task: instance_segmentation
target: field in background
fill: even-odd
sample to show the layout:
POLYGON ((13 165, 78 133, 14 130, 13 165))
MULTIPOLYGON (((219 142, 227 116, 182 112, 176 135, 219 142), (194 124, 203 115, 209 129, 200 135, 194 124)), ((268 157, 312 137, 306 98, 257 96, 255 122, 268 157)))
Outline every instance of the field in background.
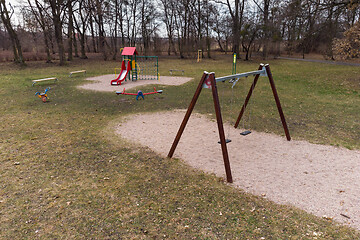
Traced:
MULTIPOLYGON (((87 69, 87 75, 92 76, 112 73, 114 67, 119 67, 120 62, 105 62, 98 60, 77 60, 65 67, 39 62, 29 62, 27 67, 21 69, 10 63, 1 63, 0 78, 0 114, 0 238, 31 239, 37 238, 46 239, 62 238, 69 239, 112 239, 116 238, 135 239, 161 238, 176 239, 203 238, 216 239, 261 239, 305 239, 355 239, 360 238, 359 233, 291 207, 277 205, 261 197, 252 196, 225 184, 222 179, 190 169, 180 161, 161 158, 147 148, 131 145, 112 133, 112 128, 123 115, 152 111, 166 111, 179 108, 187 108, 203 71, 214 71, 218 77, 231 74, 232 57, 228 55, 204 60, 199 64, 193 59, 159 58, 160 75, 169 75, 169 69, 184 69, 185 75, 196 79, 182 86, 163 86, 163 96, 148 96, 145 101, 137 101, 133 98, 114 94, 80 90, 75 87, 84 82, 83 75, 68 78, 69 71, 87 69), (34 94, 48 86, 44 84, 31 87, 31 79, 57 76, 59 80, 48 93, 51 102, 43 103, 34 94)), ((318 143, 335 145, 352 149, 360 149, 360 104, 359 67, 341 66, 280 60, 269 60, 270 65, 292 137, 318 143)), ((258 131, 272 132, 283 136, 281 125, 269 85, 265 78, 261 78, 249 107, 250 116, 246 114, 244 124, 258 131)), ((219 93, 225 121, 234 122, 252 81, 250 77, 239 81, 233 91, 228 83, 219 83, 219 93)), ((195 108, 199 113, 213 113, 213 104, 210 92, 204 90, 195 108)), ((258 69, 259 61, 238 61, 238 72, 250 71, 258 69)), ((152 86, 145 86, 142 91, 152 90, 152 86)))

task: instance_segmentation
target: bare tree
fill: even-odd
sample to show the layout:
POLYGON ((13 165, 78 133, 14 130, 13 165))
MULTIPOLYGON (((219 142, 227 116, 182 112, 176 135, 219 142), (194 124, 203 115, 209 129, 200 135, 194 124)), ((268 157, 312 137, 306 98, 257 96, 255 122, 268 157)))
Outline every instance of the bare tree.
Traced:
POLYGON ((130 0, 126 1, 126 6, 124 9, 124 13, 126 25, 126 27, 127 45, 131 46, 135 46, 136 41, 137 25, 137 15, 138 7, 137 9, 140 0, 130 0))
POLYGON ((15 63, 20 63, 18 64, 25 65, 25 61, 23 57, 22 48, 20 42, 20 41, 16 32, 12 26, 11 21, 11 16, 13 15, 14 11, 14 10, 11 5, 9 5, 11 10, 11 12, 8 11, 5 0, 0 0, 0 16, 3 23, 9 34, 12 43, 15 63))
POLYGON ((63 41, 62 30, 62 25, 63 23, 61 18, 64 10, 65 9, 64 0, 49 0, 50 5, 52 14, 52 19, 55 30, 55 36, 58 47, 58 51, 59 55, 60 65, 64 65, 65 63, 65 53, 63 41))
POLYGON ((99 52, 101 52, 104 60, 108 60, 108 51, 109 46, 106 40, 105 22, 106 14, 107 10, 108 12, 109 5, 109 1, 104 1, 97 0, 93 1, 89 1, 89 5, 91 6, 92 14, 92 16, 96 23, 98 28, 98 32, 99 40, 98 44, 99 52))
POLYGON ((117 55, 118 51, 118 30, 119 24, 121 29, 122 21, 122 7, 123 1, 115 0, 114 0, 110 2, 112 11, 110 11, 112 16, 111 18, 110 16, 110 26, 113 26, 109 29, 113 29, 111 30, 112 42, 111 40, 113 51, 113 55, 112 59, 115 60, 116 60, 117 55))
POLYGON ((175 25, 175 17, 176 11, 175 4, 175 0, 161 0, 161 1, 163 8, 163 21, 165 25, 168 38, 168 55, 170 55, 171 51, 172 48, 175 55, 177 55, 176 46, 175 48, 174 39, 175 29, 174 31, 175 25))
POLYGON ((246 53, 245 57, 245 61, 249 60, 249 59, 252 43, 253 45, 254 41, 257 37, 259 29, 260 24, 259 26, 258 24, 249 22, 249 23, 244 24, 244 26, 241 32, 241 42, 242 46, 246 53))
POLYGON ((78 11, 75 12, 74 21, 76 31, 79 33, 80 39, 80 45, 81 51, 80 49, 81 54, 80 58, 85 59, 87 59, 85 47, 86 38, 86 34, 87 28, 89 24, 89 20, 91 13, 87 4, 87 0, 79 0, 78 5, 78 11))
POLYGON ((67 2, 68 21, 68 56, 67 60, 70 61, 74 60, 73 59, 73 31, 74 27, 73 24, 73 2, 75 1, 69 0, 67 2))
POLYGON ((141 26, 141 33, 142 41, 144 49, 144 54, 147 55, 150 49, 151 37, 154 36, 157 29, 157 25, 155 21, 158 15, 158 12, 157 12, 153 1, 145 0, 141 0, 140 14, 141 26))
MULTIPOLYGON (((202 8, 204 12, 203 17, 204 26, 206 37, 206 47, 207 57, 210 58, 211 58, 211 34, 215 21, 214 15, 218 14, 217 13, 215 5, 214 5, 210 2, 208 0, 204 0, 206 1, 203 1, 203 5, 202 8)), ((200 33, 202 32, 200 31, 199 31, 200 33)))
POLYGON ((239 46, 240 42, 240 30, 242 26, 245 4, 245 0, 235 0, 234 2, 234 6, 231 5, 229 0, 227 0, 227 5, 232 21, 233 32, 232 30, 233 38, 233 52, 236 53, 237 58, 240 58, 240 50, 239 46))
POLYGON ((231 21, 231 17, 227 14, 226 13, 226 9, 221 9, 217 8, 216 11, 218 12, 214 14, 214 25, 213 29, 216 34, 216 39, 220 48, 221 51, 225 52, 225 54, 227 54, 229 43, 231 36, 231 28, 232 30, 231 21), (225 42, 225 46, 223 46, 222 42, 225 42))
POLYGON ((190 34, 194 18, 192 17, 196 14, 192 10, 194 6, 195 1, 193 0, 180 0, 182 1, 177 1, 176 9, 175 22, 177 33, 178 43, 178 47, 181 59, 182 58, 184 58, 188 56, 191 45, 190 42, 190 34))
POLYGON ((270 36, 269 35, 270 31, 269 30, 270 26, 269 25, 269 16, 270 6, 271 0, 263 0, 263 32, 264 36, 263 41, 263 59, 266 59, 268 55, 268 45, 270 36))
MULTIPOLYGON (((89 23, 91 32, 93 51, 94 53, 98 52, 97 48, 98 48, 97 40, 95 27, 94 26, 94 18, 92 14, 91 14, 89 18, 89 23)), ((90 0, 89 2, 91 2, 90 0)))
POLYGON ((27 0, 28 3, 31 11, 41 28, 43 33, 44 39, 45 49, 47 57, 47 63, 51 63, 52 61, 50 49, 49 39, 49 35, 51 34, 49 21, 49 17, 47 17, 47 12, 48 10, 44 2, 42 5, 39 0, 35 0, 35 6, 32 4, 30 0, 27 0))

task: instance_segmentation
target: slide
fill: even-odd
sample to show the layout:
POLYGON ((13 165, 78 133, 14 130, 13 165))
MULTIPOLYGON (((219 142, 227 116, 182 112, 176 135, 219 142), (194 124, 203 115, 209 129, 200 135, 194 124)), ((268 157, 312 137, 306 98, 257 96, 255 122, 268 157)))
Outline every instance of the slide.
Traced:
POLYGON ((121 70, 119 75, 116 79, 112 80, 111 81, 111 85, 121 85, 121 84, 125 79, 127 75, 130 70, 131 67, 130 62, 131 61, 128 61, 127 66, 127 68, 125 68, 125 61, 122 61, 122 65, 121 70))

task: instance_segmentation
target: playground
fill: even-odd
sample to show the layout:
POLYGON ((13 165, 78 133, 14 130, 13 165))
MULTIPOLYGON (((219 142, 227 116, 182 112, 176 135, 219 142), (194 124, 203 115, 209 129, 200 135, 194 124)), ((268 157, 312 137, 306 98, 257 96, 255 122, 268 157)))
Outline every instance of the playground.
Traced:
MULTIPOLYGON (((3 63, 0 74, 1 115, 0 176, 1 238, 8 239, 31 238, 138 239, 160 238, 169 239, 238 239, 360 239, 359 189, 360 133, 359 67, 271 59, 269 63, 291 138, 287 139, 268 78, 260 75, 256 88, 252 88, 253 75, 236 80, 216 83, 225 138, 232 141, 226 144, 232 175, 233 183, 227 183, 222 150, 223 144, 219 144, 219 131, 213 89, 203 88, 172 158, 167 156, 193 97, 205 71, 214 72, 216 79, 232 74, 232 55, 218 55, 211 59, 183 59, 158 57, 158 73, 152 75, 157 79, 127 79, 116 85, 110 83, 122 73, 113 69, 121 67, 123 60, 105 62, 99 59, 75 60, 68 66, 47 65, 34 62, 23 68, 3 63), (161 97, 154 95, 138 102, 133 96, 116 95, 116 91, 136 92, 141 89, 145 94, 153 91, 163 89, 161 97), (233 127, 250 88, 253 93, 238 128, 233 127), (48 88, 50 99, 45 104, 38 98, 48 88), (239 135, 246 130, 251 131, 247 136, 239 135)), ((237 74, 257 70, 261 59, 254 61, 238 61, 237 74)), ((133 76, 129 69, 127 77, 133 76)))
POLYGON ((122 51, 122 56, 123 58, 119 75, 116 74, 116 67, 115 70, 115 76, 111 74, 98 76, 85 79, 93 82, 80 86, 78 88, 90 90, 110 92, 124 92, 125 87, 128 90, 147 85, 165 85, 176 86, 181 85, 193 79, 192 78, 175 76, 164 76, 160 77, 158 70, 158 56, 138 56, 138 53, 135 47, 125 47, 122 51))

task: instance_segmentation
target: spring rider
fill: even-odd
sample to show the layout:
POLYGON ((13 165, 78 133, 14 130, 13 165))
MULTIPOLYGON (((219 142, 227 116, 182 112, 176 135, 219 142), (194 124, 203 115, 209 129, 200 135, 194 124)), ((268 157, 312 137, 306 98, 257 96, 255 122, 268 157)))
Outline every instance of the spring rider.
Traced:
POLYGON ((44 93, 37 92, 36 91, 35 96, 38 96, 44 103, 49 99, 47 95, 47 91, 50 90, 50 87, 49 87, 45 89, 44 92, 44 93))

